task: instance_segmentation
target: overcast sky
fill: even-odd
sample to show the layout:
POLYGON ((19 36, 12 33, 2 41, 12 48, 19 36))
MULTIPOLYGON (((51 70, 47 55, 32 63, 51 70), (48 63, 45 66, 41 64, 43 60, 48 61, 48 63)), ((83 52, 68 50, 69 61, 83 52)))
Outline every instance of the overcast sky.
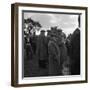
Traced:
POLYGON ((68 34, 73 32, 75 29, 76 28, 78 27, 78 15, 72 15, 68 14, 70 15, 66 14, 53 14, 41 13, 37 13, 25 12, 24 15, 24 19, 30 18, 30 17, 34 20, 39 22, 42 26, 42 29, 46 29, 44 30, 50 29, 51 26, 58 26, 59 29, 60 27, 63 31, 63 33, 64 31, 67 36, 68 34))

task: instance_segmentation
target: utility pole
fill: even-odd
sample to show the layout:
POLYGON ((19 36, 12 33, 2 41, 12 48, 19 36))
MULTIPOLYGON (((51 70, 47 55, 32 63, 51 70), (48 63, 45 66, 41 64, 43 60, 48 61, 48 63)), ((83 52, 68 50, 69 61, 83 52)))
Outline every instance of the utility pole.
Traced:
POLYGON ((80 29, 81 25, 80 14, 78 17, 78 26, 80 29))

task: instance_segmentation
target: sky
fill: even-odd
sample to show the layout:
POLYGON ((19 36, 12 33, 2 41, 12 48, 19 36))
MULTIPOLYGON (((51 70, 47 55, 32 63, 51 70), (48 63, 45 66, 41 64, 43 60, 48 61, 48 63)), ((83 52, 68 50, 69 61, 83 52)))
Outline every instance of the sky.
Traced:
POLYGON ((49 13, 51 14, 47 13, 36 13, 28 12, 24 12, 24 19, 31 18, 34 20, 39 22, 42 26, 41 30, 42 29, 46 30, 49 29, 51 29, 49 28, 53 26, 57 26, 57 27, 62 29, 65 34, 67 35, 71 33, 73 33, 73 32, 78 26, 78 15, 63 14, 55 14, 49 13))

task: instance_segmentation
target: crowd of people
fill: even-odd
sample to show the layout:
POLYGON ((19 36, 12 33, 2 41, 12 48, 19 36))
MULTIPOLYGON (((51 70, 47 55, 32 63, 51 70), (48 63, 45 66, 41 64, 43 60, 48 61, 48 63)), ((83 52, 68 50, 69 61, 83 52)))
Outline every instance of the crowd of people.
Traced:
POLYGON ((30 17, 29 19, 26 19, 24 23, 29 25, 28 26, 28 27, 24 29, 24 61, 24 75, 25 77, 42 76, 48 76, 65 75, 79 75, 80 73, 80 32, 79 28, 76 28, 72 34, 69 34, 66 38, 66 34, 63 31, 62 29, 58 28, 55 26, 50 28, 50 30, 40 30, 40 34, 38 35, 36 35, 36 31, 38 28, 38 30, 42 27, 40 23, 38 22, 33 21, 30 17), (47 35, 45 34, 47 31, 47 35))
POLYGON ((79 28, 76 28, 74 32, 66 37, 66 36, 62 29, 60 29, 56 27, 51 27, 51 29, 49 30, 41 30, 40 35, 36 35, 35 32, 31 35, 30 33, 26 34, 24 31, 24 37, 25 35, 24 40, 24 72, 25 70, 24 75, 27 76, 34 76, 30 74, 31 73, 34 71, 34 75, 36 74, 36 76, 40 76, 39 72, 40 74, 39 70, 42 69, 42 73, 41 75, 45 76, 45 75, 49 76, 64 75, 79 75, 80 73, 80 32, 79 28), (30 69, 32 65, 30 64, 36 65, 36 72, 35 69, 34 69, 30 71, 30 69), (47 35, 45 35, 45 32, 47 32, 47 35), (46 71, 44 74, 43 71, 46 70, 46 71), (33 63, 30 63, 31 62, 33 63))

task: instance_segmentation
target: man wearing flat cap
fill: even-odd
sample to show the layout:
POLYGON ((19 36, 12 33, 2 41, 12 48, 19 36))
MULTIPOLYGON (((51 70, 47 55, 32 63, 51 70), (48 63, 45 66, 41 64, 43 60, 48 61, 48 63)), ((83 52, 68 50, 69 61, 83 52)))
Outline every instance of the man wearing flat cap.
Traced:
POLYGON ((46 68, 46 61, 48 58, 47 47, 46 42, 45 38, 46 40, 45 34, 45 30, 41 30, 41 32, 37 40, 37 43, 36 56, 39 63, 39 68, 46 68))

